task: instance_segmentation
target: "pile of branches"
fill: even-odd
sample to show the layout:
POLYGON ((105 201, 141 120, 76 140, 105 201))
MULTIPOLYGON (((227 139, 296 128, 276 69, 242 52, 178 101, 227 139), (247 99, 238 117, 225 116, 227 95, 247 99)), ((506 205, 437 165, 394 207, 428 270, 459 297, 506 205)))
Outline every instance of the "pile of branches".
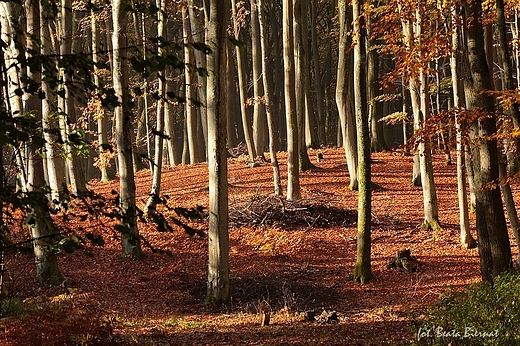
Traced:
POLYGON ((236 202, 229 206, 229 211, 230 223, 236 227, 245 226, 258 226, 262 225, 282 227, 286 229, 299 229, 309 227, 316 227, 323 228, 348 226, 356 222, 357 218, 357 212, 336 207, 331 205, 327 201, 315 199, 304 199, 294 202, 288 202, 279 196, 271 195, 259 195, 257 194, 249 199, 236 202))

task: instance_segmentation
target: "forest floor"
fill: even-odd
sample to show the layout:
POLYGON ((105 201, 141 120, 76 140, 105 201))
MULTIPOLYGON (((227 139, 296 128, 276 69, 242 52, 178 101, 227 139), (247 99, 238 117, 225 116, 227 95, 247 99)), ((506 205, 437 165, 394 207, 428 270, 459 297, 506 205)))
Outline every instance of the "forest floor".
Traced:
MULTIPOLYGON (((350 278, 356 258, 357 193, 348 189, 349 179, 342 149, 325 148, 320 150, 326 159, 315 168, 301 173, 302 200, 293 204, 273 195, 272 170, 269 163, 250 169, 244 157, 229 158, 229 175, 231 305, 226 309, 205 305, 208 237, 188 236, 180 227, 173 232, 157 232, 151 224, 139 223, 140 231, 150 246, 143 246, 146 257, 139 261, 121 258, 118 235, 112 231, 113 221, 101 218, 82 220, 78 217, 83 211, 71 209, 67 225, 80 233, 85 231, 102 233, 106 241, 104 247, 91 247, 69 254, 59 253, 60 266, 67 279, 66 286, 50 289, 37 286, 34 282, 35 269, 33 256, 18 253, 5 255, 9 291, 2 304, 32 306, 32 310, 20 307, 24 312, 1 320, 0 345, 264 345, 411 345, 417 338, 410 326, 450 288, 461 289, 480 280, 478 253, 477 249, 465 250, 459 244, 458 212, 455 165, 445 165, 443 155, 434 155, 435 180, 439 202, 442 231, 422 230, 423 205, 421 188, 411 186, 412 157, 393 152, 373 154, 373 181, 378 187, 372 194, 372 269, 375 279, 365 284, 354 283, 350 278), (408 248, 421 264, 416 273, 386 266, 397 252, 408 248), (337 312, 338 322, 329 324, 307 321, 302 313, 309 311, 320 313, 324 310, 337 312), (271 312, 270 326, 261 326, 263 311, 271 312), (172 252, 168 256, 150 248, 172 252)), ((164 170, 161 190, 172 207, 208 207, 207 164, 171 167, 164 170)), ((151 176, 147 170, 136 174, 138 205, 144 207, 151 185, 151 176)), ((108 198, 115 198, 110 192, 119 188, 116 180, 105 185, 92 180, 91 189, 108 198)), ((286 186, 286 154, 279 154, 284 190, 286 186)), ((207 231, 207 221, 190 223, 194 227, 207 231)), ((309 150, 314 162, 317 150, 309 150)))

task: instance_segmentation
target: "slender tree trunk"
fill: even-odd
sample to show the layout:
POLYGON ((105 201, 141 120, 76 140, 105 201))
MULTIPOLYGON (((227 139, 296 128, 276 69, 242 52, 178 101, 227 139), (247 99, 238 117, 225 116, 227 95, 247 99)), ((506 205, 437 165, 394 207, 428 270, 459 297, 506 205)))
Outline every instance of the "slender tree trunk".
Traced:
POLYGON ((364 283, 373 278, 371 267, 371 175, 369 126, 369 122, 367 106, 366 81, 366 72, 365 68, 366 54, 365 46, 366 32, 363 26, 364 22, 360 12, 363 5, 362 0, 352 0, 353 13, 354 51, 354 92, 358 145, 358 162, 359 172, 358 205, 357 244, 357 256, 353 276, 354 281, 364 283))
POLYGON ((264 14, 263 0, 258 0, 258 7, 259 25, 260 23, 259 31, 261 47, 262 65, 262 77, 265 95, 264 96, 265 106, 267 117, 269 136, 269 148, 271 165, 273 170, 273 177, 274 193, 277 195, 282 195, 282 188, 281 184, 279 166, 277 158, 276 146, 276 139, 275 122, 271 100, 271 87, 270 89, 268 74, 269 74, 268 57, 267 49, 268 45, 266 31, 266 25, 264 14))
POLYGON ((207 24, 208 32, 205 40, 214 53, 208 55, 207 62, 209 73, 207 87, 208 143, 209 195, 209 229, 208 233, 209 247, 207 302, 217 304, 228 304, 230 300, 228 213, 228 191, 227 168, 226 131, 226 81, 221 76, 225 76, 226 66, 224 60, 226 56, 226 50, 224 46, 227 42, 227 19, 229 6, 227 1, 210 0, 206 3, 206 14, 210 16, 207 24))
MULTIPOLYGON (((477 244, 470 232, 469 211, 467 199, 466 174, 464 167, 466 163, 465 156, 466 147, 462 140, 462 132, 467 128, 465 123, 457 114, 456 119, 456 148, 457 170, 457 189, 459 209, 460 239, 462 246, 467 249, 475 248, 477 244)), ((452 10, 452 53, 450 58, 451 76, 453 81, 452 85, 453 91, 453 105, 456 111, 463 106, 462 97, 462 92, 460 75, 459 38, 460 34, 459 25, 456 21, 456 17, 457 11, 455 6, 452 10)))
POLYGON ((251 3, 251 40, 252 46, 251 50, 252 56, 252 67, 254 100, 253 111, 253 135, 256 155, 265 160, 264 154, 266 146, 266 119, 265 106, 261 99, 265 93, 262 80, 262 64, 261 60, 262 56, 261 52, 258 13, 258 3, 254 0, 251 3))
MULTIPOLYGON (((257 156, 255 144, 252 132, 251 120, 246 103, 247 96, 246 85, 245 57, 243 53, 243 48, 236 44, 235 48, 237 63, 238 86, 240 98, 241 113, 244 135, 251 162, 254 162, 257 156)), ((237 16, 236 0, 231 0, 234 23, 234 39, 243 42, 243 34, 241 34, 241 28, 237 16)))
MULTIPOLYGON (((48 206, 48 200, 42 188, 46 185, 44 178, 43 160, 40 155, 42 147, 34 140, 29 143, 28 157, 29 175, 27 191, 34 202, 32 208, 32 212, 35 218, 35 222, 30 227, 33 242, 36 266, 36 280, 41 283, 45 283, 55 285, 62 283, 63 279, 57 260, 56 254, 52 252, 50 247, 56 244, 54 235, 57 231, 50 216, 48 206)), ((40 36, 39 0, 27 0, 25 3, 27 32, 26 51, 29 59, 39 54, 39 47, 34 40, 40 36)), ((41 110, 41 103, 36 94, 31 94, 27 96, 25 113, 33 112, 37 121, 42 119, 41 110)), ((41 75, 39 71, 27 67, 26 77, 28 83, 40 83, 41 75)))
POLYGON ((324 97, 323 85, 321 78, 322 74, 320 70, 321 68, 319 53, 317 26, 317 10, 318 0, 310 0, 310 22, 312 49, 313 73, 316 98, 317 126, 318 145, 326 145, 327 143, 326 138, 325 113, 324 104, 325 106, 324 97))
MULTIPOLYGON (((166 82, 166 69, 158 72, 158 94, 156 118, 155 141, 153 168, 153 178, 151 190, 148 200, 143 211, 145 216, 149 216, 155 213, 155 211, 160 194, 163 160, 163 154, 165 129, 164 122, 166 103, 166 90, 165 86, 166 82)), ((166 11, 165 0, 157 0, 157 6, 160 10, 158 13, 158 36, 166 40, 167 40, 166 28, 167 26, 165 13, 166 11)), ((164 56, 164 48, 159 47, 158 52, 158 56, 164 56)), ((191 102, 188 99, 187 105, 191 102)), ((187 83, 187 87, 189 87, 189 83, 187 83)), ((184 18, 185 13, 183 13, 184 18)))
POLYGON ((350 183, 349 187, 353 190, 357 190, 358 186, 358 169, 357 144, 355 121, 355 117, 349 106, 350 96, 349 73, 351 72, 350 61, 347 52, 349 48, 348 35, 347 1, 343 0, 339 0, 338 4, 340 27, 339 50, 336 91, 336 101, 338 109, 341 127, 342 138, 342 142, 345 152, 347 165, 350 177, 350 183))
MULTIPOLYGON (((424 208, 424 220, 423 227, 438 230, 441 228, 439 224, 438 215, 438 202, 434 180, 430 140, 426 137, 419 145, 420 160, 424 208)), ((425 124, 430 116, 429 91, 428 74, 428 64, 424 60, 420 71, 420 112, 422 115, 421 121, 425 124)), ((418 45, 421 46, 421 37, 422 33, 421 24, 416 25, 417 30, 416 37, 418 37, 418 45)), ((416 11, 416 16, 418 23, 422 22, 420 7, 416 11)))
POLYGON ((304 39, 304 31, 307 32, 306 28, 307 24, 306 19, 306 2, 301 0, 293 0, 293 12, 294 16, 293 27, 294 40, 295 82, 296 110, 298 127, 299 153, 299 167, 300 171, 304 171, 314 167, 309 158, 307 149, 306 138, 306 126, 309 116, 308 105, 309 75, 308 70, 309 70, 307 54, 307 45, 304 39))
POLYGON ((137 211, 135 195, 135 186, 133 166, 132 141, 132 115, 129 108, 127 79, 126 52, 127 47, 126 44, 126 14, 121 0, 114 0, 112 4, 113 28, 113 82, 115 94, 120 103, 115 109, 115 124, 116 140, 120 181, 120 190, 119 194, 121 218, 122 223, 119 228, 121 232, 122 248, 122 252, 123 256, 130 256, 138 259, 142 257, 139 234, 137 224, 137 211))
MULTIPOLYGON (((185 110, 187 129, 189 149, 190 161, 192 164, 200 162, 201 160, 198 150, 199 147, 197 142, 198 136, 198 114, 192 102, 195 97, 195 93, 194 89, 195 79, 189 67, 186 65, 184 74, 185 76, 187 100, 185 104, 185 110)), ((184 43, 188 44, 190 41, 191 32, 187 8, 183 5, 182 10, 183 27, 184 37, 184 43)), ((184 49, 184 59, 186 63, 191 62, 191 49, 186 46, 184 49)))
POLYGON ((296 201, 300 199, 301 195, 299 177, 299 151, 298 122, 295 89, 295 70, 294 47, 293 18, 293 0, 283 0, 282 4, 283 32, 284 76, 285 104, 285 109, 287 128, 287 149, 288 155, 287 164, 288 176, 287 201, 296 201))

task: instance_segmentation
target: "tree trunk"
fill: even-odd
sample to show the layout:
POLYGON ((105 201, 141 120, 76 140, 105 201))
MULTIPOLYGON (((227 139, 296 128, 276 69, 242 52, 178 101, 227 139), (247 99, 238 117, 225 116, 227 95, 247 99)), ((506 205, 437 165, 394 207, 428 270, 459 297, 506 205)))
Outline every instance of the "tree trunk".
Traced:
POLYGON ((263 160, 265 160, 264 154, 266 146, 266 115, 264 102, 261 100, 265 93, 262 80, 262 56, 261 52, 259 27, 258 10, 258 4, 253 0, 251 3, 251 41, 252 45, 251 49, 252 59, 252 68, 254 101, 253 110, 253 135, 256 155, 263 160))
POLYGON ((472 163, 475 174, 476 204, 476 214, 481 273, 484 280, 492 283, 495 276, 503 272, 511 269, 512 259, 509 239, 501 197, 498 189, 487 186, 499 179, 497 141, 491 137, 496 131, 496 115, 488 112, 494 107, 493 97, 481 92, 485 90, 492 90, 492 86, 484 48, 483 29, 480 20, 482 5, 480 0, 476 0, 465 4, 466 18, 473 18, 472 23, 466 28, 467 38, 467 57, 470 74, 469 79, 465 81, 466 92, 473 94, 471 100, 474 102, 468 103, 468 108, 488 113, 486 117, 482 117, 472 124, 474 138, 472 151, 473 157, 472 163))
POLYGON ((310 22, 312 49, 312 53, 314 85, 316 96, 317 127, 317 138, 319 146, 328 144, 327 143, 326 137, 325 114, 324 104, 325 106, 323 86, 321 78, 322 74, 320 71, 321 67, 319 55, 319 51, 317 27, 317 10, 318 0, 312 0, 310 3, 310 22))
POLYGON ((308 104, 309 78, 308 70, 309 70, 307 54, 307 45, 304 38, 304 32, 307 32, 306 11, 306 2, 301 0, 293 0, 293 12, 294 16, 293 27, 294 40, 295 82, 296 110, 298 127, 299 155, 299 167, 300 171, 304 171, 314 167, 309 158, 307 149, 306 138, 306 127, 309 115, 308 104))
POLYGON ((208 271, 207 302, 215 304, 228 304, 230 300, 228 213, 228 191, 227 168, 226 131, 226 82, 223 77, 226 72, 226 65, 224 61, 226 54, 225 44, 227 44, 227 18, 229 6, 227 1, 223 3, 216 0, 210 0, 206 4, 206 14, 210 16, 207 25, 207 30, 206 42, 213 52, 207 56, 207 64, 209 72, 207 79, 208 149, 209 191, 209 256, 208 271))
MULTIPOLYGON (((65 184, 63 168, 63 162, 56 144, 56 131, 59 130, 55 116, 57 110, 54 104, 55 96, 47 79, 42 78, 41 85, 41 92, 44 97, 41 102, 43 134, 45 142, 45 149, 47 180, 50 191, 50 195, 52 207, 58 209, 60 208, 60 202, 63 192, 65 192, 64 185, 65 184)), ((55 16, 51 9, 46 6, 40 6, 40 19, 41 27, 40 35, 42 54, 45 56, 49 56, 53 53, 51 49, 52 46, 50 29, 51 21, 55 16)), ((52 76, 53 71, 44 65, 42 73, 50 78, 58 76, 52 76)))
POLYGON ((359 171, 358 204, 357 247, 357 256, 353 276, 353 280, 363 284, 373 278, 371 267, 371 158, 368 110, 367 111, 366 76, 365 66, 366 56, 365 44, 366 38, 366 32, 363 26, 364 22, 360 12, 363 5, 361 0, 352 0, 353 15, 354 53, 354 92, 358 145, 358 163, 359 171))
POLYGON ((357 190, 358 186, 358 169, 357 144, 355 121, 355 117, 349 106, 350 98, 349 72, 351 72, 350 61, 347 52, 349 49, 348 34, 349 30, 348 25, 347 8, 347 4, 345 0, 339 0, 338 4, 340 27, 339 50, 336 91, 336 101, 338 109, 341 127, 342 138, 342 142, 345 152, 347 165, 350 177, 350 189, 357 190))
POLYGON ((122 248, 122 255, 126 257, 130 256, 138 259, 142 257, 139 234, 137 224, 137 212, 135 196, 135 186, 133 166, 132 141, 132 115, 129 108, 128 82, 126 60, 126 14, 121 0, 114 0, 112 5, 113 27, 113 84, 116 97, 118 98, 119 104, 115 109, 115 124, 116 140, 120 181, 120 190, 119 198, 121 218, 122 223, 119 228, 121 232, 122 248))
MULTIPOLYGON (((166 90, 165 86, 166 82, 166 69, 163 70, 158 72, 158 88, 157 92, 159 96, 157 103, 155 138, 154 159, 152 166, 153 180, 150 194, 147 202, 144 208, 143 212, 146 217, 154 214, 160 194, 163 160, 163 154, 165 129, 164 122, 166 103, 166 90)), ((161 37, 167 40, 166 28, 167 26, 165 13, 166 9, 165 4, 165 0, 157 0, 157 6, 160 10, 158 13, 158 37, 161 37)), ((159 47, 158 52, 158 56, 164 56, 164 48, 159 47)), ((189 98, 186 103, 187 105, 191 104, 189 98)), ((186 76, 190 74, 185 71, 186 76)), ((189 87, 190 83, 187 83, 187 87, 189 87)), ((183 17, 185 17, 185 13, 183 13, 183 17)))
POLYGON ((268 61, 268 55, 267 50, 268 44, 266 30, 267 25, 265 21, 264 13, 263 0, 258 0, 259 31, 261 47, 262 65, 262 77, 265 95, 264 98, 267 117, 269 136, 269 148, 271 165, 273 170, 273 177, 274 193, 277 195, 282 195, 282 188, 280 178, 279 164, 278 164, 276 148, 276 139, 275 122, 271 100, 271 90, 268 76, 269 72, 268 61))
POLYGON ((287 163, 288 176, 287 201, 296 201, 300 199, 301 195, 299 177, 299 151, 298 122, 295 89, 295 69, 294 46, 293 19, 293 0, 283 0, 282 5, 283 48, 285 105, 285 109, 287 128, 287 150, 288 154, 287 163))
MULTIPOLYGON (((53 235, 57 232, 49 213, 47 197, 42 188, 46 185, 44 179, 43 164, 43 160, 40 154, 42 147, 35 141, 29 142, 28 155, 29 176, 27 191, 30 195, 33 202, 32 211, 35 221, 30 227, 34 250, 36 266, 36 280, 41 283, 47 283, 52 285, 56 285, 63 282, 63 277, 59 268, 56 255, 50 248, 52 246, 56 244, 53 235)), ((39 54, 39 47, 33 39, 40 36, 39 2, 36 0, 29 0, 25 1, 27 31, 26 52, 29 58, 39 54)), ((41 103, 36 94, 31 94, 27 96, 25 113, 34 112, 37 121, 42 119, 41 110, 41 103)), ((41 79, 40 72, 27 67, 26 76, 29 83, 39 83, 41 79)))
MULTIPOLYGON (((245 57, 243 53, 243 48, 236 44, 235 48, 237 63, 238 86, 240 98, 240 105, 243 128, 246 144, 251 162, 254 162, 257 156, 256 149, 252 133, 252 128, 251 121, 246 102, 247 97, 246 86, 246 66, 245 57)), ((236 0, 231 0, 232 4, 232 13, 234 21, 234 39, 243 42, 243 34, 241 34, 241 28, 237 16, 236 0)))
MULTIPOLYGON (((466 128, 465 122, 456 114, 455 124, 456 122, 456 148, 457 170, 457 190, 459 210, 460 236, 460 240, 463 247, 467 249, 475 248, 477 244, 470 232, 469 211, 467 199, 466 174, 464 167, 466 165, 465 158, 466 145, 462 141, 462 133, 466 128)), ((457 109, 463 106, 462 97, 462 90, 460 76, 459 38, 460 34, 459 26, 455 19, 457 13, 456 6, 452 10, 452 53, 450 59, 453 95, 453 106, 457 113, 457 109)))
MULTIPOLYGON (((438 215, 438 202, 434 180, 430 139, 426 138, 419 143, 421 178, 423 194, 424 212, 424 220, 423 227, 438 230, 441 228, 439 224, 438 215)), ((421 120, 424 125, 430 116, 429 92, 428 75, 428 65, 424 57, 421 57, 423 61, 420 70, 420 112, 422 116, 421 120)), ((418 38, 418 45, 421 46, 421 37, 422 33, 421 24, 415 26, 417 29, 416 37, 418 38)), ((418 23, 422 22, 420 7, 416 11, 416 16, 418 23)))

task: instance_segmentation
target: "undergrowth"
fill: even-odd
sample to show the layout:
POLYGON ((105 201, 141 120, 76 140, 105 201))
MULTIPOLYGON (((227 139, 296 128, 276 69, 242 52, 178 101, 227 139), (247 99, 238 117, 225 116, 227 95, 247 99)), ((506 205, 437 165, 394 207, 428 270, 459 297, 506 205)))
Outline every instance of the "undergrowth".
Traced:
POLYGON ((463 292, 450 291, 444 294, 440 302, 429 309, 425 319, 416 323, 412 328, 416 334, 418 345, 476 345, 480 346, 493 345, 520 345, 520 336, 518 332, 520 325, 520 275, 515 273, 507 273, 496 277, 493 287, 487 281, 471 285, 463 292))

